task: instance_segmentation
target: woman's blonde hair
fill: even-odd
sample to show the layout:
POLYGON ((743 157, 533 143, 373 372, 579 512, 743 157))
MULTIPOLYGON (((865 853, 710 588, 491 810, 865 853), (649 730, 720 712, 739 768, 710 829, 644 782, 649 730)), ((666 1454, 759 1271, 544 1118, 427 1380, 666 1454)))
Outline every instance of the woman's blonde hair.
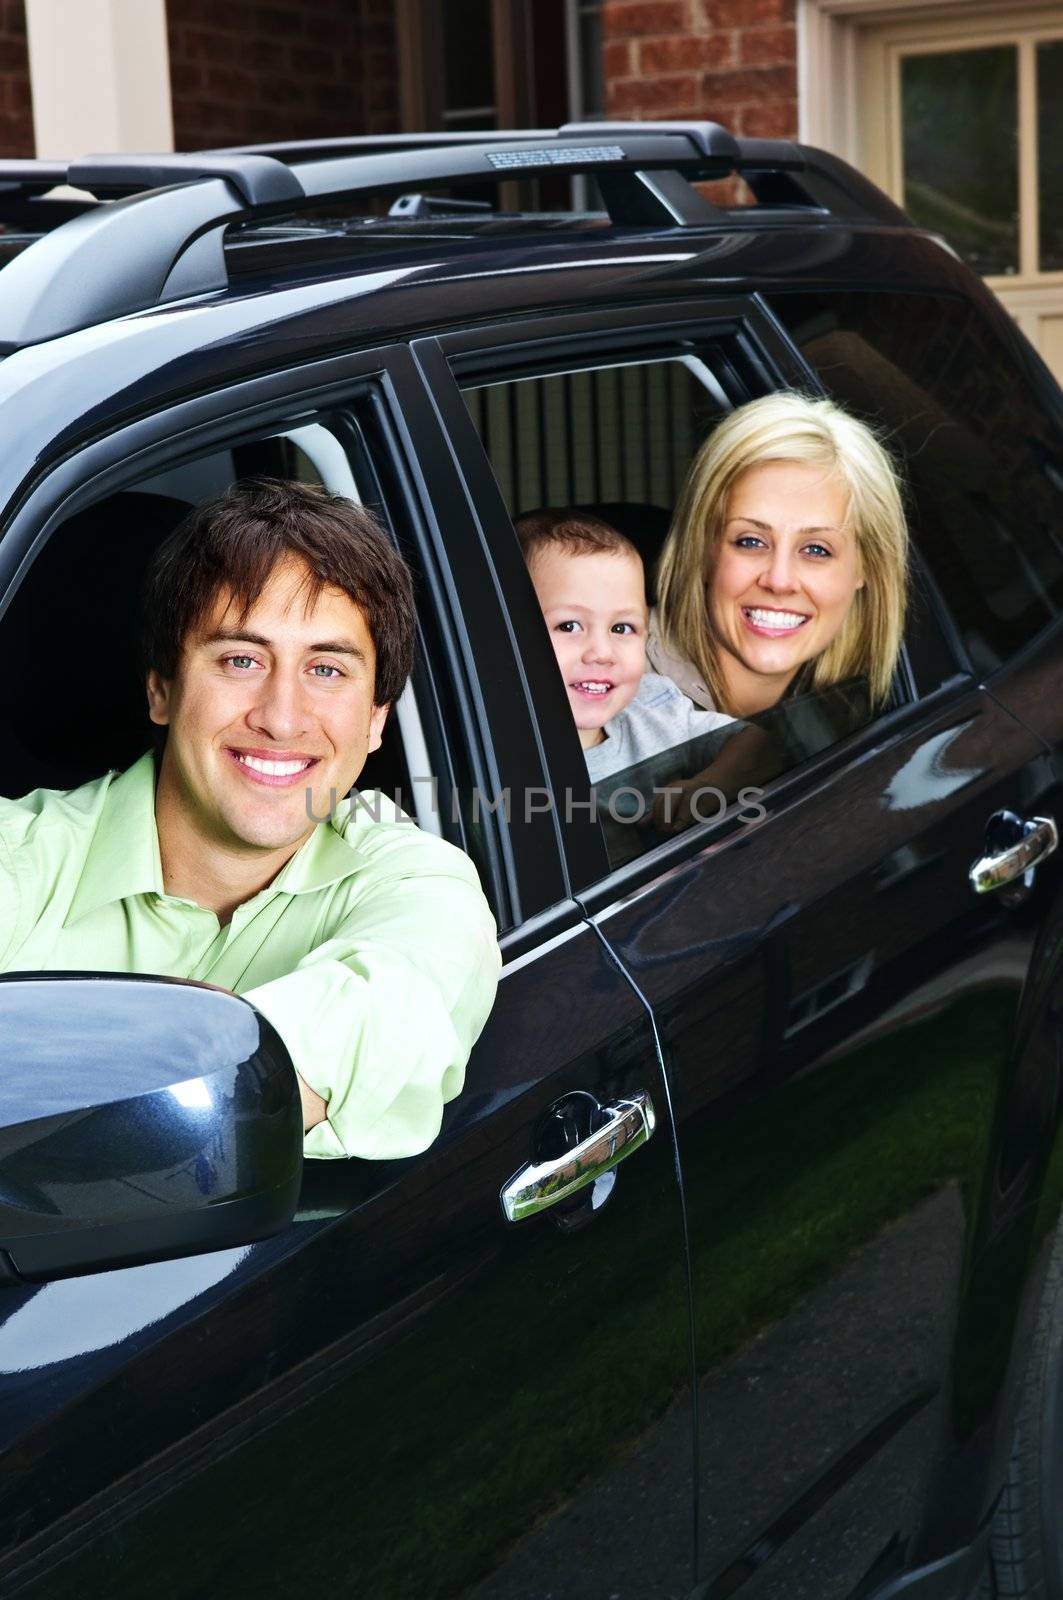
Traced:
POLYGON ((859 674, 868 677, 873 706, 886 701, 902 640, 907 594, 907 529, 899 482, 891 458, 870 428, 831 401, 787 391, 757 399, 731 412, 702 445, 689 470, 660 559, 657 577, 658 623, 665 648, 697 666, 718 708, 728 711, 722 673, 706 617, 706 587, 734 483, 750 468, 776 460, 821 466, 841 479, 848 493, 847 521, 854 531, 864 586, 858 590, 839 632, 824 651, 810 663, 810 685, 816 689, 859 674))

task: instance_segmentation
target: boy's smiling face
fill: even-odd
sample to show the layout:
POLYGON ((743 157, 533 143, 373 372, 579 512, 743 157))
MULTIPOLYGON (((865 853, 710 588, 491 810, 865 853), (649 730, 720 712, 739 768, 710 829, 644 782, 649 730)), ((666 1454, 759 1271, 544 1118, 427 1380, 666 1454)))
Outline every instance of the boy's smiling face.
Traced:
POLYGON ((606 737, 602 728, 633 699, 646 668, 645 647, 648 621, 642 560, 632 551, 580 551, 557 544, 548 544, 533 551, 529 569, 564 681, 583 749, 595 746, 606 737))

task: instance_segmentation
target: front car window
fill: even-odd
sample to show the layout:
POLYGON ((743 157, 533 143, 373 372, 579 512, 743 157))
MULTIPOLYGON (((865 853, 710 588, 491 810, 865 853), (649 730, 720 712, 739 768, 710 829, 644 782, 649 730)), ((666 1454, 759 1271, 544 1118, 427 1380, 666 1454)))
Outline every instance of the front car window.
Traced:
MULTIPOLYGON (((137 640, 138 595, 155 550, 194 505, 222 493, 237 480, 262 476, 317 484, 373 509, 395 538, 354 413, 286 428, 176 463, 68 516, 53 531, 10 598, 0 620, 0 732, 3 736, 0 793, 15 799, 37 788, 72 789, 111 770, 123 770, 139 758, 152 742, 137 640)), ((358 784, 359 791, 378 790, 395 801, 424 829, 468 845, 461 812, 450 793, 423 653, 419 650, 414 676, 388 715, 381 748, 370 755, 358 784)))

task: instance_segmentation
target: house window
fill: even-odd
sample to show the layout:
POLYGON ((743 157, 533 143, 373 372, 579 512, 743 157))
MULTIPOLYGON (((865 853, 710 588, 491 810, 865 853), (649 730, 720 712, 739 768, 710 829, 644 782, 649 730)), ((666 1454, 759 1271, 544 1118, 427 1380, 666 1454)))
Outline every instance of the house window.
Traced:
POLYGON ((605 117, 605 91, 602 42, 602 0, 565 0, 569 113, 572 120, 596 120, 605 117))
POLYGON ((412 131, 431 130, 468 131, 558 125, 570 115, 570 78, 573 42, 591 38, 601 4, 579 4, 575 33, 571 26, 569 0, 445 0, 397 0, 396 16, 400 55, 403 128, 412 131))
MULTIPOLYGON (((402 126, 407 131, 443 129, 451 132, 522 128, 555 128, 570 120, 593 120, 605 115, 601 31, 602 0, 445 0, 397 0, 396 18, 400 47, 402 126)), ((503 209, 599 209, 597 190, 588 180, 544 177, 504 185, 498 196, 503 209)), ((478 191, 460 188, 453 192, 473 198, 478 191)))
POLYGON ((443 31, 442 89, 441 122, 448 131, 469 131, 494 128, 499 125, 495 100, 495 76, 492 50, 488 47, 492 38, 491 0, 449 0, 443 31))
POLYGON ((1018 50, 1011 44, 969 49, 903 52, 898 58, 901 178, 904 207, 918 224, 945 234, 968 261, 986 276, 1019 272, 1018 50))
POLYGON ((1063 144, 1058 133, 1058 110, 1063 101, 1063 4, 962 14, 954 7, 930 21, 921 7, 920 18, 860 28, 859 44, 863 109, 858 162, 919 224, 942 235, 990 284, 1057 374, 1063 378, 1063 144))

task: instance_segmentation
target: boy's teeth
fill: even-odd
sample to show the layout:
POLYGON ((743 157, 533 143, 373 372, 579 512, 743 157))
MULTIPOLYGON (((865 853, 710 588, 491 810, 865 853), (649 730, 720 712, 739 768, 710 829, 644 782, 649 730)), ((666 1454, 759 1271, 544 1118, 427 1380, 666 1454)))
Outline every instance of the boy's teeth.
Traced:
POLYGON ((754 623, 759 626, 778 629, 792 629, 797 627, 807 620, 804 614, 793 613, 755 608, 747 608, 747 614, 754 623))
POLYGON ((295 774, 306 769, 310 764, 310 760, 280 761, 271 761, 247 755, 238 755, 239 760, 253 769, 266 775, 286 776, 295 774))

